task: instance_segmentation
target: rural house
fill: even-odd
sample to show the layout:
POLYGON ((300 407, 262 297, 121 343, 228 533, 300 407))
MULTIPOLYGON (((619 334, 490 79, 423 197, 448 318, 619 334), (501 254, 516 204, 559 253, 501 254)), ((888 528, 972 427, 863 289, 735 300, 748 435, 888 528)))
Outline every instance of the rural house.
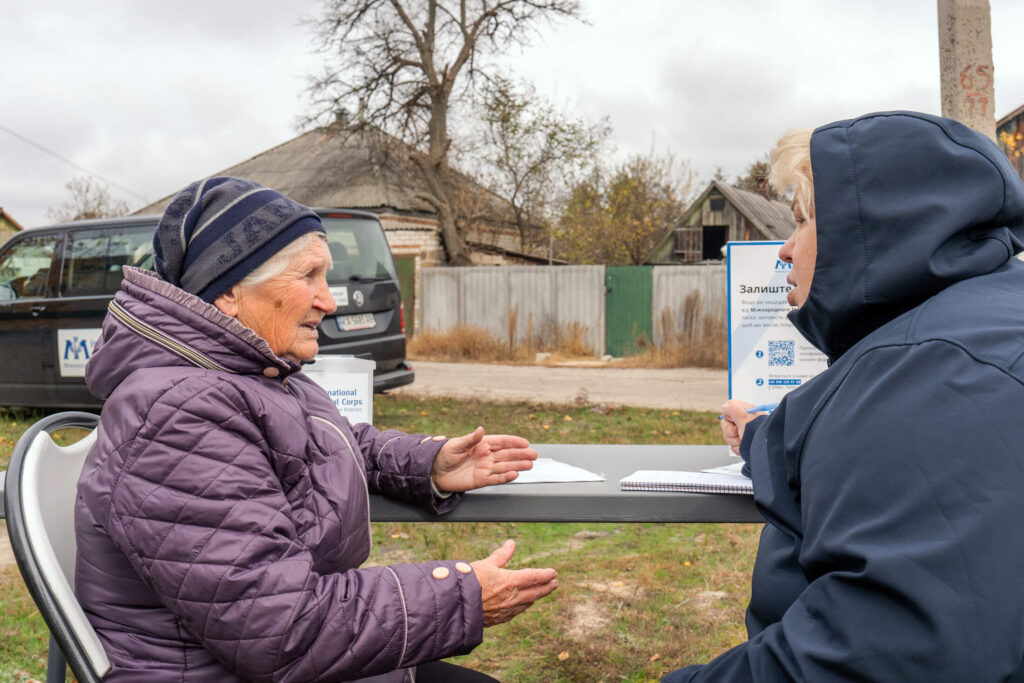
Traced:
MULTIPOLYGON (((308 206, 362 209, 377 213, 400 271, 406 258, 417 266, 441 265, 444 261, 444 252, 436 213, 431 205, 419 196, 428 193, 426 182, 409 156, 409 149, 405 144, 370 126, 355 129, 336 123, 329 126, 311 130, 242 162, 210 175, 247 178, 268 186, 308 206)), ((471 228, 466 236, 472 262, 478 265, 547 263, 547 259, 521 252, 518 232, 511 224, 492 219, 477 221, 478 228, 471 228)), ((469 213, 491 217, 507 212, 503 202, 466 176, 453 171, 457 183, 456 194, 469 213)), ((173 193, 141 209, 135 213, 161 213, 173 197, 173 193)))
MULTIPOLYGON (((427 193, 426 182, 410 157, 407 145, 369 125, 355 130, 337 122, 329 126, 311 130, 242 162, 210 175, 239 177, 252 180, 274 189, 309 207, 363 209, 378 215, 394 258, 410 330, 415 326, 420 267, 443 265, 445 257, 438 219, 432 206, 419 196, 427 193)), ((473 265, 516 265, 548 263, 548 258, 520 251, 519 233, 511 223, 499 218, 509 213, 507 204, 465 175, 452 171, 456 181, 456 199, 464 212, 477 218, 464 237, 473 265)), ((161 213, 177 192, 137 210, 136 214, 161 213)))
POLYGON ((652 265, 688 264, 723 260, 723 246, 730 241, 786 240, 796 228, 789 204, 770 200, 755 192, 744 190, 716 180, 712 182, 684 213, 678 225, 667 233, 652 251, 645 263, 652 265))

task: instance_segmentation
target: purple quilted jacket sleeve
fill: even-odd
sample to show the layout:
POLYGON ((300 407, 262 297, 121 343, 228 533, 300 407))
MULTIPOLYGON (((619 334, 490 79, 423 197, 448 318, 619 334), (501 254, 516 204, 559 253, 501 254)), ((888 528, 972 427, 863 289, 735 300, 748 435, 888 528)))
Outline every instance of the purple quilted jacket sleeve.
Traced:
MULTIPOLYGON (((183 627, 231 670, 250 680, 303 681, 356 678, 468 652, 483 639, 480 587, 474 575, 451 570, 441 580, 431 575, 437 565, 454 566, 451 561, 323 572, 305 540, 311 525, 266 454, 267 445, 242 394, 229 384, 182 382, 155 403, 135 435, 116 450, 123 463, 120 477, 111 494, 105 528, 140 576, 179 619, 183 627)), ((366 515, 364 501, 358 515, 366 515)))
POLYGON ((356 424, 352 428, 366 463, 368 484, 373 492, 409 501, 440 514, 450 511, 461 501, 463 494, 455 493, 443 499, 438 499, 432 495, 430 476, 435 456, 446 441, 422 434, 408 434, 395 430, 378 431, 370 424, 356 424))

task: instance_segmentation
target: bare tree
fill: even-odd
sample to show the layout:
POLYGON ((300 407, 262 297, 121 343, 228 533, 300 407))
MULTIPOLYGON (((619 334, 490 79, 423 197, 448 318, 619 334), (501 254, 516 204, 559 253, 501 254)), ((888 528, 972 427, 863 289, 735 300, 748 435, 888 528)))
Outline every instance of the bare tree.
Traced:
POLYGON ((486 59, 524 41, 542 20, 579 16, 579 0, 324 0, 322 15, 314 24, 320 50, 334 59, 309 86, 314 108, 310 122, 343 110, 356 112, 353 119, 375 125, 413 147, 413 160, 422 172, 430 192, 420 197, 436 209, 449 262, 456 266, 470 263, 456 220, 449 155, 452 142, 448 128, 451 104, 474 91, 481 78, 497 70, 486 59))
POLYGON ((550 230, 550 207, 556 197, 567 195, 569 189, 595 168, 598 156, 612 130, 606 119, 592 126, 581 119, 570 119, 539 98, 533 87, 527 84, 517 86, 508 79, 500 76, 493 79, 484 87, 482 111, 485 175, 494 191, 509 202, 523 250, 542 237, 547 237, 550 230))
POLYGON ((129 207, 127 203, 121 200, 116 200, 111 197, 107 187, 89 176, 83 176, 69 180, 64 186, 72 196, 57 209, 47 208, 46 215, 50 220, 63 221, 120 216, 126 215, 129 211, 129 207))

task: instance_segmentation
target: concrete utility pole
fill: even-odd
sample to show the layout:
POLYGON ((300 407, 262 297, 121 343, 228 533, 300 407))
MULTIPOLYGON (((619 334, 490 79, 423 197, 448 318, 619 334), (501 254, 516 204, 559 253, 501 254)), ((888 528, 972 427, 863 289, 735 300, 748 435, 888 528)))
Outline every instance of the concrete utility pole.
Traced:
POLYGON ((941 83, 942 115, 960 121, 995 140, 994 93, 994 69, 992 59, 992 49, 990 7, 988 0, 937 0, 941 83))

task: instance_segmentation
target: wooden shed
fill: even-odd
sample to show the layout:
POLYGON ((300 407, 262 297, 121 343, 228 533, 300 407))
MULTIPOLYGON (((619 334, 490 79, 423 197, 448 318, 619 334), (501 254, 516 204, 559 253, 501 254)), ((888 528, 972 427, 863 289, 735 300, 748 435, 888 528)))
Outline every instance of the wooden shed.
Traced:
POLYGON ((741 189, 720 181, 713 181, 685 212, 677 225, 667 233, 653 250, 644 263, 655 265, 663 265, 720 261, 724 258, 722 247, 730 241, 786 240, 797 227, 788 204, 767 199, 758 193, 741 189))

